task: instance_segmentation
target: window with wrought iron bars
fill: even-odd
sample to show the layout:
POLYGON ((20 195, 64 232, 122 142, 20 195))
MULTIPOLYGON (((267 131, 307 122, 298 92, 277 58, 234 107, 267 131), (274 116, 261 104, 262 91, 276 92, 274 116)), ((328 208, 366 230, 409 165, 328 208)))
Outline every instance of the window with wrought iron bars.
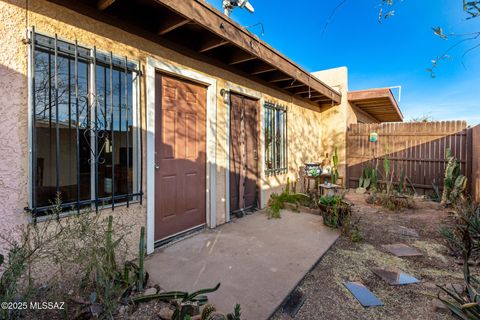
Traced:
POLYGON ((265 102, 264 105, 265 153, 265 170, 267 175, 271 175, 287 173, 288 169, 287 137, 287 108, 278 104, 271 102, 265 102))
POLYGON ((48 215, 59 198, 63 211, 79 210, 90 207, 98 210, 106 206, 113 208, 118 205, 142 200, 142 183, 141 179, 142 161, 141 113, 139 107, 139 65, 125 57, 121 58, 110 53, 98 52, 95 47, 90 48, 62 40, 36 33, 33 27, 29 33, 30 51, 29 71, 30 75, 29 92, 30 131, 29 135, 31 155, 30 160, 30 200, 28 210, 32 212, 33 217, 48 215))

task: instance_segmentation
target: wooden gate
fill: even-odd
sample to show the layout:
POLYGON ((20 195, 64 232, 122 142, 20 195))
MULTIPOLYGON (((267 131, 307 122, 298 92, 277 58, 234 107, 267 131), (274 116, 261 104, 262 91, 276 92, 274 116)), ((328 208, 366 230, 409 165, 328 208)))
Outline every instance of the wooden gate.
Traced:
POLYGON ((460 162, 462 174, 467 176, 471 183, 472 171, 472 129, 468 128, 466 121, 444 121, 440 122, 414 123, 351 124, 347 132, 347 175, 348 187, 353 188, 358 187, 358 181, 362 174, 363 167, 370 163, 376 165, 383 177, 383 160, 386 156, 390 159, 391 167, 396 177, 400 176, 402 171, 414 186, 418 194, 430 193, 433 189, 433 184, 437 185, 441 191, 443 187, 443 179, 446 162, 445 157, 445 151, 448 147, 460 162), (377 142, 370 142, 371 133, 377 133, 377 142))

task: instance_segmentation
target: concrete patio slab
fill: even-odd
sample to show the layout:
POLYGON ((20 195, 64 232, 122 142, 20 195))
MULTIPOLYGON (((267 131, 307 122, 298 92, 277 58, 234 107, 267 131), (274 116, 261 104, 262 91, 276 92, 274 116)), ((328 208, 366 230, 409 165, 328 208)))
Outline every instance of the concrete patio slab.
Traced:
POLYGON ((180 290, 191 291, 214 286, 220 281, 221 286, 218 291, 209 295, 210 301, 216 305, 218 310, 224 312, 231 312, 236 303, 240 303, 242 310, 242 319, 253 320, 267 319, 336 240, 340 233, 325 226, 320 216, 283 210, 281 219, 267 219, 266 215, 259 212, 231 222, 212 230, 208 230, 164 248, 158 250, 146 259, 146 268, 153 283, 157 283, 166 290, 180 290))

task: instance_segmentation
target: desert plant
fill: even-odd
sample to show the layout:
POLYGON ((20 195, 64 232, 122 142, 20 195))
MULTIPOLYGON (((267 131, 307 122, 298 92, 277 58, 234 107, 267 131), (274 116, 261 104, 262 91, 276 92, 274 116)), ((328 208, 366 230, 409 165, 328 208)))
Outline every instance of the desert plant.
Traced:
POLYGON ((459 175, 455 180, 454 184, 449 196, 449 199, 451 203, 455 203, 459 200, 458 199, 462 198, 467 186, 467 179, 464 175, 459 175))
MULTIPOLYGON (((172 320, 183 320, 187 316, 193 316, 190 314, 188 314, 188 310, 192 309, 188 307, 192 305, 203 306, 208 302, 208 298, 206 294, 217 291, 220 286, 219 282, 215 287, 203 289, 190 293, 182 291, 163 292, 149 295, 133 296, 135 297, 130 298, 130 302, 136 304, 146 302, 153 300, 157 300, 167 302, 177 300, 177 303, 175 303, 175 310, 172 317, 172 320)), ((214 313, 213 309, 210 313, 214 313)))
POLYGON ((324 221, 324 224, 332 228, 338 228, 350 224, 350 218, 351 208, 350 204, 344 202, 340 196, 322 196, 319 201, 319 206, 322 212, 322 216, 324 221))
POLYGON ((446 298, 442 297, 439 292, 438 298, 458 317, 462 319, 480 319, 480 307, 479 303, 480 299, 480 281, 470 273, 470 267, 468 262, 472 256, 477 254, 480 250, 480 206, 464 200, 460 202, 456 205, 456 210, 457 218, 454 227, 445 227, 441 230, 441 234, 445 237, 450 247, 460 252, 463 259, 463 273, 466 290, 459 292, 453 288, 449 288, 445 286, 438 286, 447 296, 446 298))
POLYGON ((338 157, 337 146, 336 148, 335 146, 334 151, 332 158, 332 164, 333 164, 331 173, 332 179, 332 183, 335 185, 339 176, 338 167, 338 163, 339 159, 338 157))
POLYGON ((398 211, 404 209, 414 209, 415 205, 412 199, 407 196, 391 194, 383 193, 372 193, 367 197, 365 201, 370 204, 379 205, 391 211, 398 211))
POLYGON ((460 174, 460 165, 458 161, 452 154, 451 150, 447 148, 445 154, 446 152, 446 160, 448 161, 445 169, 444 178, 444 187, 442 195, 441 203, 444 205, 455 204, 457 200, 461 197, 466 187, 467 182, 467 178, 460 174))
POLYGON ((405 184, 405 169, 402 167, 400 174, 398 185, 398 193, 402 193, 404 192, 405 184))
POLYGON ((241 308, 239 304, 236 304, 234 308, 234 309, 233 313, 231 313, 227 314, 227 319, 230 320, 241 320, 241 308))
POLYGON ((390 159, 389 159, 387 154, 388 152, 388 147, 386 147, 386 153, 383 160, 384 176, 384 180, 388 183, 389 179, 390 181, 391 170, 391 166, 390 159))
POLYGON ((322 196, 319 201, 320 204, 326 206, 331 206, 340 204, 342 200, 342 197, 337 195, 334 195, 330 196, 322 196))
POLYGON ((272 193, 269 200, 268 205, 267 214, 269 218, 281 218, 280 210, 285 208, 285 203, 289 203, 298 205, 299 204, 307 206, 311 206, 314 203, 311 197, 305 194, 299 193, 288 193, 284 191, 280 194, 272 193))

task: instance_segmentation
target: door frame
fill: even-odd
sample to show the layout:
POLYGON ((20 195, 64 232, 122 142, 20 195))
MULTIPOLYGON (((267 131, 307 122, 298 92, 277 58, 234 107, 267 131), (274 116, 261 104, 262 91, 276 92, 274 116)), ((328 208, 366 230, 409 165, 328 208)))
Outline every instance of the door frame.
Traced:
POLYGON ((257 149, 258 163, 257 182, 259 201, 259 206, 263 208, 263 196, 262 183, 264 167, 263 166, 263 138, 262 134, 263 130, 263 115, 262 108, 264 100, 262 93, 251 89, 228 82, 225 85, 225 89, 227 94, 225 102, 227 107, 226 112, 227 125, 226 132, 226 169, 225 180, 226 178, 225 187, 225 204, 226 222, 231 221, 230 208, 230 148, 231 106, 230 93, 241 95, 250 98, 258 100, 259 104, 257 114, 257 149))
POLYGON ((146 154, 147 194, 146 198, 147 208, 146 235, 147 245, 147 254, 153 253, 155 242, 154 236, 155 230, 155 123, 155 85, 155 74, 158 70, 162 73, 198 83, 207 86, 206 117, 206 216, 206 223, 208 227, 212 228, 216 227, 216 166, 217 114, 216 96, 217 88, 217 81, 213 78, 163 59, 158 59, 151 57, 147 57, 146 74, 146 127, 147 131, 146 136, 146 154))

